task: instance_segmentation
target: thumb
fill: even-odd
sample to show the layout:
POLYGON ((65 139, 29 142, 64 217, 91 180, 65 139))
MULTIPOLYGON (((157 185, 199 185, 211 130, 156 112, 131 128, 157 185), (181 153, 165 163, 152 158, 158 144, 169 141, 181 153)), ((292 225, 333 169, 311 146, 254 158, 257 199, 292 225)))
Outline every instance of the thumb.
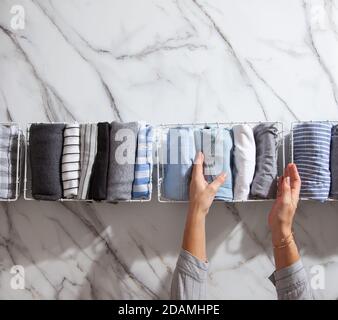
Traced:
POLYGON ((213 182, 208 185, 209 190, 214 194, 216 194, 218 190, 224 183, 226 179, 226 175, 223 171, 221 174, 217 176, 213 182))

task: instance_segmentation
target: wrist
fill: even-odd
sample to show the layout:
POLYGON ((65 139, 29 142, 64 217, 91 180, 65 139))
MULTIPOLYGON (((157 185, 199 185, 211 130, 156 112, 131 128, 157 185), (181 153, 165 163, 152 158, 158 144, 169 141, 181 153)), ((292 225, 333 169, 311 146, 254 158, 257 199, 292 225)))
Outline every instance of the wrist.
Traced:
POLYGON ((197 203, 191 203, 190 202, 188 211, 189 215, 199 216, 201 217, 205 217, 207 215, 208 211, 203 208, 197 203))
POLYGON ((292 229, 291 227, 289 228, 280 228, 272 231, 272 242, 274 246, 278 246, 279 245, 286 239, 292 237, 292 229))

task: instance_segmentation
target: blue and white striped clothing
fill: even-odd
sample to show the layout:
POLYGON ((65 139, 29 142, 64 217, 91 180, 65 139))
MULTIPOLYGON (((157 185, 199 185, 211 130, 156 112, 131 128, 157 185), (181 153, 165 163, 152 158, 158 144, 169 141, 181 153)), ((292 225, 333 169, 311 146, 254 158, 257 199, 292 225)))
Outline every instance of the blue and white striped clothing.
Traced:
POLYGON ((152 158, 152 148, 154 131, 152 126, 141 124, 138 134, 137 147, 135 167, 135 175, 132 190, 132 199, 149 199, 151 192, 151 180, 153 163, 152 158))
POLYGON ((301 197, 324 201, 328 198, 330 190, 331 179, 330 168, 330 155, 331 133, 332 124, 322 122, 305 122, 297 125, 293 131, 293 148, 294 162, 297 166, 302 182, 300 195, 301 197))

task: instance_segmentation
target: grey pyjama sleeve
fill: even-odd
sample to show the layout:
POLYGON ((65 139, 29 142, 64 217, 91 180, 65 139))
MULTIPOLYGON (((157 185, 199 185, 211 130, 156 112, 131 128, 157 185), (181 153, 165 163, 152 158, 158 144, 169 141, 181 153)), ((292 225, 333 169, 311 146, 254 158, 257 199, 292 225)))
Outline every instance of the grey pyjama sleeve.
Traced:
POLYGON ((207 273, 208 271, 208 263, 200 260, 192 255, 186 250, 182 249, 176 265, 176 267, 173 276, 171 290, 171 300, 201 300, 206 299, 207 273))
MULTIPOLYGON (((182 249, 179 257, 176 266, 173 276, 171 288, 171 299, 176 300, 202 300, 206 299, 207 276, 208 268, 208 262, 204 262, 191 255, 188 251, 182 249)), ((299 261, 283 269, 276 271, 270 276, 270 280, 274 283, 277 291, 278 300, 298 300, 313 299, 313 296, 307 276, 306 272, 300 259, 299 261)))

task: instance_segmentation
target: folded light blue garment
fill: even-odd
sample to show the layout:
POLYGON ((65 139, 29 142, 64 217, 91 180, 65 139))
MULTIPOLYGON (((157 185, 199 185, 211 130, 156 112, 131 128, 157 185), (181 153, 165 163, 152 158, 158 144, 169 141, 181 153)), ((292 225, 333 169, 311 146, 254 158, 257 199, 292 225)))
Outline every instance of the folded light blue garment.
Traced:
POLYGON ((166 157, 165 162, 163 165, 163 171, 162 196, 169 200, 183 201, 189 199, 189 183, 190 185, 192 167, 196 153, 194 139, 194 133, 192 128, 185 127, 169 128, 166 138, 166 157))
POLYGON ((149 199, 151 191, 151 179, 153 163, 152 158, 153 131, 153 127, 145 124, 141 124, 138 134, 137 142, 137 146, 135 168, 135 175, 132 190, 132 199, 149 199))
POLYGON ((300 123, 293 129, 293 152, 294 162, 297 166, 302 182, 300 196, 323 201, 329 197, 331 178, 330 169, 330 155, 331 133, 332 125, 328 123, 314 122, 300 123))
POLYGON ((210 183, 222 172, 226 172, 226 182, 220 187, 214 199, 228 201, 233 199, 233 175, 232 171, 233 163, 233 135, 232 130, 224 128, 212 128, 197 129, 195 132, 195 136, 196 152, 202 151, 204 155, 204 173, 206 180, 210 183))

